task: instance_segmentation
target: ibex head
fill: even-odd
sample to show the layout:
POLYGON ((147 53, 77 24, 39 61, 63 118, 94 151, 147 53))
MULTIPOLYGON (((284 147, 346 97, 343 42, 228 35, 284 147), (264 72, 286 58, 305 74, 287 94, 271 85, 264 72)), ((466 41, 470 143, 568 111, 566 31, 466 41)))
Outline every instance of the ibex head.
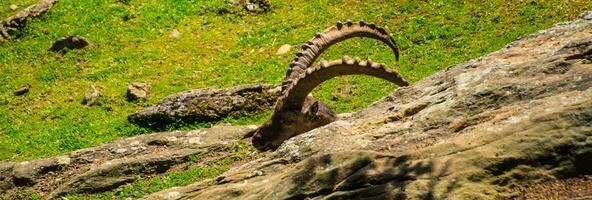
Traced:
POLYGON ((354 23, 350 21, 344 23, 339 23, 318 34, 312 39, 303 45, 296 57, 291 63, 282 86, 282 94, 277 100, 273 116, 255 131, 252 140, 253 145, 260 150, 274 150, 286 140, 297 135, 330 123, 337 119, 336 115, 328 106, 309 95, 314 88, 325 81, 338 76, 348 75, 363 74, 381 78, 402 86, 409 85, 399 74, 387 68, 385 64, 375 63, 369 60, 352 59, 346 56, 341 59, 328 62, 324 61, 314 67, 310 67, 316 58, 328 47, 340 41, 354 37, 367 37, 377 39, 386 43, 395 53, 395 58, 398 59, 398 48, 393 39, 387 34, 385 30, 372 24, 368 24, 364 22, 354 23))
POLYGON ((302 110, 285 110, 287 111, 280 110, 274 113, 271 119, 257 129, 252 139, 255 147, 261 151, 272 150, 276 149, 282 142, 293 136, 309 131, 313 129, 330 123, 336 120, 336 114, 323 103, 309 96, 305 100, 302 110))

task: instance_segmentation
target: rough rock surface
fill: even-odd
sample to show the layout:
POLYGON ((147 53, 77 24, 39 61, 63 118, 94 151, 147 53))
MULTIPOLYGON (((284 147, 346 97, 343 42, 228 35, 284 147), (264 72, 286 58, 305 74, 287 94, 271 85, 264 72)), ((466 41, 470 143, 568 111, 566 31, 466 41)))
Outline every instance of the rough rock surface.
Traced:
POLYGON ((97 86, 93 85, 91 85, 90 91, 88 91, 85 95, 84 100, 83 98, 82 104, 85 105, 91 106, 97 104, 97 101, 100 96, 100 92, 97 86))
POLYGON ((267 0, 233 0, 233 5, 237 7, 240 7, 250 12, 268 12, 271 7, 271 3, 267 0))
POLYGON ((15 10, 19 8, 19 6, 15 4, 12 4, 8 7, 12 10, 15 10))
POLYGON ((135 180, 138 176, 143 177, 163 173, 188 160, 192 156, 200 154, 218 154, 222 157, 227 150, 226 146, 239 140, 250 131, 254 130, 255 126, 218 126, 213 128, 191 131, 179 131, 158 133, 138 136, 116 141, 96 147, 76 151, 60 156, 17 163, 12 162, 0 161, 0 197, 4 195, 9 196, 20 190, 27 188, 39 192, 45 197, 49 198, 59 196, 68 193, 94 192, 108 190, 135 180))
POLYGON ((30 84, 26 84, 26 85, 14 91, 13 90, 13 95, 18 96, 23 95, 29 92, 31 86, 30 84))
POLYGON ((89 43, 87 39, 83 37, 79 36, 66 36, 68 37, 63 37, 59 39, 51 46, 49 50, 55 52, 64 50, 69 49, 81 49, 89 45, 89 43))
POLYGON ((169 35, 169 38, 177 39, 181 37, 181 32, 177 29, 173 29, 169 35))
MULTIPOLYGON (((559 25, 512 43, 503 49, 486 56, 449 68, 406 88, 399 89, 387 97, 363 110, 343 119, 288 140, 276 151, 263 158, 233 169, 218 178, 164 191, 151 195, 148 199, 277 199, 498 199, 521 196, 509 189, 522 184, 568 178, 592 174, 592 122, 592 12, 586 12, 573 22, 559 25)), ((588 185, 582 190, 592 190, 592 186, 588 185)))
POLYGON ((142 100, 146 100, 146 99, 148 95, 148 90, 150 89, 150 85, 146 83, 136 82, 129 84, 128 87, 126 94, 128 100, 133 101, 142 100))
POLYGON ((28 21, 36 17, 41 15, 51 9, 59 0, 42 0, 36 4, 29 7, 13 16, 1 21, 0 22, 0 36, 5 39, 8 39, 12 33, 13 33, 19 28, 23 26, 28 21))
POLYGON ((271 110, 281 89, 278 85, 252 85, 242 86, 226 89, 201 89, 186 91, 169 96, 156 105, 128 116, 129 121, 144 126, 162 126, 172 123, 210 121, 217 120, 229 116, 244 116, 256 114, 271 110))
MULTIPOLYGON (((431 199, 513 199, 545 197, 554 199, 573 198, 590 199, 592 167, 592 12, 586 12, 573 22, 561 24, 510 44, 501 50, 480 58, 456 65, 405 88, 401 88, 365 109, 327 125, 287 140, 277 151, 265 153, 262 157, 232 168, 221 176, 182 187, 176 187, 149 195, 146 199, 431 199)), ((67 192, 74 193, 106 190, 133 180, 138 175, 143 176, 161 173, 172 168, 189 156, 201 152, 223 153, 226 149, 216 147, 238 140, 254 130, 254 126, 227 126, 193 131, 160 133, 139 136, 55 157, 17 163, 0 161, 0 191, 12 192, 30 187, 54 197, 67 192)))
POLYGON ((276 55, 283 55, 289 52, 292 46, 288 44, 285 44, 283 45, 277 50, 276 55))

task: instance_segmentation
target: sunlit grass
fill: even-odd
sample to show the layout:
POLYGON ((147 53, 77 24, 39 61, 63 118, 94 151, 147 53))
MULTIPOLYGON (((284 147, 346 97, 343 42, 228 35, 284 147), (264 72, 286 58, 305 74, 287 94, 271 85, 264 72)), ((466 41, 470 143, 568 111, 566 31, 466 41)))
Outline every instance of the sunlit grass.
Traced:
MULTIPOLYGON (((219 88, 252 83, 279 83, 298 46, 318 32, 338 21, 353 20, 365 20, 386 27, 401 46, 401 59, 396 63, 388 48, 375 40, 365 39, 354 39, 335 46, 328 50, 320 59, 337 59, 346 54, 385 63, 398 71, 408 80, 415 82, 447 67, 491 52, 520 37, 548 27, 555 23, 572 19, 579 13, 592 7, 592 1, 585 0, 563 1, 513 1, 505 0, 483 1, 380 1, 376 0, 362 1, 329 0, 311 1, 272 1, 272 12, 253 14, 234 8, 226 0, 162 0, 158 1, 120 0, 61 0, 49 13, 29 23, 8 42, 0 43, 0 139, 0 160, 26 160, 55 155, 74 150, 93 146, 116 139, 154 131, 135 126, 126 121, 127 115, 157 102, 167 95, 190 89, 209 87, 219 88), (56 39, 69 35, 82 35, 93 43, 86 49, 70 51, 64 54, 46 51, 56 39), (153 85, 147 102, 131 103, 125 100, 126 85, 132 82, 146 82, 153 85), (92 84, 101 87, 100 105, 91 107, 84 106, 79 103, 92 84), (32 85, 31 92, 22 96, 13 96, 12 91, 28 83, 32 85), (294 45, 289 55, 275 55, 277 48, 285 43, 294 45), (168 36, 174 28, 181 32, 181 38, 173 39, 168 36)), ((360 76, 351 76, 330 80, 312 93, 339 112, 349 112, 361 109, 397 88, 386 81, 360 76)), ((261 123, 271 112, 253 117, 223 120, 235 124, 261 123)), ((172 127, 168 129, 190 129, 212 126, 207 122, 172 127)), ((8 13, 5 8, 12 1, 2 1, 0 15, 8 13)), ((23 5, 31 2, 19 0, 23 5)))

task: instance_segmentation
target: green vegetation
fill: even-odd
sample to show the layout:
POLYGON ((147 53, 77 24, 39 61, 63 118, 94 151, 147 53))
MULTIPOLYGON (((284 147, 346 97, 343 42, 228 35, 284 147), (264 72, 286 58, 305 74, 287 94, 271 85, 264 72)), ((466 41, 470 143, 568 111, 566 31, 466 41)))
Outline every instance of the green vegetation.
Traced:
POLYGON ((3 0, 5 1, 0 2, 0 19, 4 19, 9 17, 15 14, 31 5, 32 5, 38 1, 39 0, 27 0, 9 1, 3 0), (11 8, 12 5, 16 6, 16 9, 11 8))
MULTIPOLYGON (((429 1, 347 1, 343 0, 291 1, 272 0, 272 10, 267 13, 253 14, 234 8, 226 0, 169 0, 151 1, 129 0, 61 0, 52 10, 42 17, 34 20, 14 35, 11 41, 0 43, 0 140, 0 160, 26 160, 54 155, 152 131, 126 122, 128 114, 154 104, 167 95, 190 89, 209 87, 225 87, 253 83, 280 83, 296 48, 288 55, 275 56, 277 48, 286 43, 298 46, 318 32, 340 20, 366 20, 386 27, 399 43, 402 51, 401 60, 396 62, 387 47, 374 40, 356 39, 334 46, 323 55, 323 59, 336 59, 346 54, 386 63, 401 73, 407 79, 414 82, 447 67, 491 52, 522 36, 550 26, 555 23, 572 19, 580 12, 592 7, 592 0, 560 1, 512 1, 508 0, 468 1, 433 0, 429 1), (56 39, 69 35, 82 35, 92 42, 89 48, 59 53, 46 51, 56 39), (149 101, 141 103, 130 103, 125 100, 126 84, 137 81, 146 82, 152 85, 149 101), (102 94, 98 106, 84 106, 79 103, 92 84, 100 86, 102 94), (32 85, 31 91, 24 96, 13 96, 12 91, 28 83, 32 85), (179 39, 170 38, 168 33, 177 28, 182 33, 179 39)), ((313 93, 339 112, 357 111, 387 94, 396 87, 386 82, 361 76, 352 76, 330 80, 313 93)), ((7 16, 15 12, 5 8, 11 3, 26 5, 31 1, 16 0, 0 3, 0 16, 7 16)), ((247 119, 228 119, 234 123, 261 123, 269 114, 247 119)), ((180 127, 183 129, 208 126, 208 123, 180 127)))

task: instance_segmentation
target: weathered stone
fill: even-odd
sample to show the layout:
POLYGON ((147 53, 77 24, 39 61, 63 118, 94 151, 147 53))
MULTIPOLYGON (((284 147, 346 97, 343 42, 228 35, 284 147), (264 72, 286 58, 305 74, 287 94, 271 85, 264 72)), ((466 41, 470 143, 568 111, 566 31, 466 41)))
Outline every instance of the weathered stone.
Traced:
POLYGON ((197 155, 222 154, 229 150, 224 147, 240 140, 249 132, 254 130, 255 126, 217 126, 211 128, 193 131, 179 131, 148 134, 115 141, 95 147, 76 151, 60 156, 16 163, 0 161, 0 194, 12 194, 16 191, 28 188, 38 192, 48 199, 67 193, 79 193, 105 191, 135 180, 139 177, 144 177, 157 174, 161 174, 174 167, 185 162, 191 157, 197 155))
POLYGON ((175 39, 180 38, 181 34, 181 32, 177 29, 173 29, 169 35, 169 37, 175 39))
POLYGON ((144 126, 162 126, 173 123, 182 122, 188 122, 211 121, 218 120, 228 116, 246 116, 261 113, 272 109, 276 99, 279 95, 280 90, 279 86, 269 85, 248 85, 225 89, 202 89, 186 91, 169 96, 156 105, 128 116, 129 121, 144 126))
POLYGON ((61 51, 67 49, 81 49, 89 45, 89 43, 84 37, 78 36, 66 36, 68 37, 63 37, 57 40, 52 46, 49 50, 52 51, 56 51, 54 52, 61 51))
POLYGON ((277 49, 276 55, 281 55, 285 54, 289 52, 291 48, 291 45, 287 44, 282 45, 278 50, 277 49))
POLYGON ((148 93, 149 88, 150 90, 150 85, 146 83, 135 82, 129 85, 128 84, 127 95, 127 99, 131 101, 142 100, 146 100, 148 93))
POLYGON ((16 96, 24 95, 24 94, 28 93, 31 86, 30 84, 26 84, 26 85, 14 91, 13 94, 16 96))
MULTIPOLYGON (((521 197, 512 188, 520 185, 551 180, 558 180, 592 174, 592 127, 592 67, 589 50, 592 39, 592 19, 580 18, 573 22, 562 24, 522 39, 497 52, 447 69, 408 87, 399 89, 365 109, 327 125, 287 140, 273 154, 231 170, 218 178, 167 190, 151 195, 146 199, 158 199, 175 192, 175 199, 405 199, 508 199, 521 197)), ((572 198, 584 197, 587 192, 568 192, 572 198)), ((584 185, 560 190, 592 189, 584 185)), ((552 194, 567 193, 546 193, 546 198, 563 198, 552 194)))
MULTIPOLYGON (((41 0, 40 2, 27 8, 13 16, 1 21, 0 22, 0 36, 5 39, 8 39, 12 33, 14 33, 18 28, 23 27, 25 23, 38 16, 39 16, 48 11, 59 1, 57 0, 41 0)), ((11 9, 15 10, 16 9, 11 5, 11 9)))
POLYGON ((56 157, 52 158, 42 159, 31 161, 27 161, 15 164, 13 167, 11 176, 13 180, 13 184, 18 187, 25 186, 30 186, 36 184, 39 177, 47 174, 51 172, 64 170, 66 166, 70 165, 70 158, 66 156, 56 157))
POLYGON ((233 5, 237 7, 240 7, 250 12, 265 12, 269 11, 271 7, 271 3, 267 0, 233 0, 233 5))
MULTIPOLYGON (((566 198, 589 198, 591 189, 589 176, 592 172, 592 106, 592 65, 589 51, 592 38, 592 19, 580 18, 574 22, 562 24, 514 42, 501 50, 471 61, 456 65, 405 88, 401 88, 361 111, 343 116, 337 121, 287 140, 275 152, 263 154, 261 158, 236 166, 218 177, 181 187, 175 187, 149 195, 146 199, 389 199, 463 199, 566 198), (536 187, 539 183, 555 184, 559 182, 560 187, 536 187)), ((229 149, 215 148, 239 140, 257 127, 226 126, 192 131, 180 131, 142 135, 63 155, 62 159, 50 158, 18 163, 0 162, 0 187, 8 193, 31 187, 51 199, 65 193, 76 193, 107 190, 140 176, 158 174, 197 152, 223 153, 229 149), (16 189, 13 173, 29 181, 16 189)))
POLYGON ((12 175, 12 171, 15 163, 14 162, 6 161, 0 161, 0 191, 7 191, 15 186, 13 180, 12 175))
POLYGON ((10 9, 14 11, 15 10, 19 8, 19 6, 14 4, 11 4, 9 7, 10 9))
POLYGON ((100 96, 100 92, 96 86, 95 85, 91 85, 91 90, 85 94, 85 96, 82 102, 82 104, 86 105, 91 106, 96 104, 98 99, 100 96))

